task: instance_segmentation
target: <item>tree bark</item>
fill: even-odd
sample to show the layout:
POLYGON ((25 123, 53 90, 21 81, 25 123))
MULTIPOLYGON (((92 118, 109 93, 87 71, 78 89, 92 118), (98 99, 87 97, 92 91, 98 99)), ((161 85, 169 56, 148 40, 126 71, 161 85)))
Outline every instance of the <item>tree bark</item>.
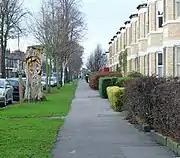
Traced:
POLYGON ((62 87, 64 85, 65 81, 65 64, 63 62, 62 67, 62 87))
POLYGON ((41 101, 45 99, 45 97, 43 93, 41 82, 42 76, 42 48, 41 48, 37 46, 31 46, 33 47, 28 47, 28 49, 26 53, 26 73, 27 73, 26 76, 27 81, 26 82, 26 87, 25 96, 24 100, 27 101, 41 101))
POLYGON ((48 53, 49 50, 47 45, 46 48, 46 92, 49 93, 49 85, 48 87, 49 83, 48 85, 49 71, 49 65, 48 61, 49 57, 49 51, 48 53))
POLYGON ((60 89, 60 82, 59 69, 59 61, 57 57, 56 61, 56 65, 57 79, 57 89, 60 89))

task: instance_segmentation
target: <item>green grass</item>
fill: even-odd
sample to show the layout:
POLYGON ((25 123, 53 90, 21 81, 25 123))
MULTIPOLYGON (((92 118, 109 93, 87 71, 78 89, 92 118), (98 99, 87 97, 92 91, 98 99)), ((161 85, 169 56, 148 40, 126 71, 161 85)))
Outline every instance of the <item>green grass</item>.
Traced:
POLYGON ((0 110, 0 118, 6 117, 11 118, 19 118, 25 117, 23 118, 32 117, 30 118, 35 117, 54 116, 63 116, 67 115, 68 112, 70 107, 70 104, 74 95, 74 93, 77 85, 76 83, 74 84, 68 84, 63 87, 58 91, 51 94, 47 95, 47 99, 49 100, 43 102, 29 103, 16 104, 0 110))
POLYGON ((51 157, 51 150, 53 146, 56 136, 58 130, 63 123, 63 120, 57 119, 31 118, 27 118, 29 119, 12 119, 0 120, 0 158, 44 158, 51 157))
POLYGON ((62 124, 63 124, 64 120, 60 119, 46 118, 46 116, 63 116, 67 115, 68 111, 69 111, 71 102, 73 98, 77 83, 73 84, 68 84, 63 87, 58 91, 53 89, 52 93, 47 95, 48 101, 42 102, 30 103, 16 104, 0 110, 0 158, 51 158, 51 151, 55 141, 57 133, 62 124))

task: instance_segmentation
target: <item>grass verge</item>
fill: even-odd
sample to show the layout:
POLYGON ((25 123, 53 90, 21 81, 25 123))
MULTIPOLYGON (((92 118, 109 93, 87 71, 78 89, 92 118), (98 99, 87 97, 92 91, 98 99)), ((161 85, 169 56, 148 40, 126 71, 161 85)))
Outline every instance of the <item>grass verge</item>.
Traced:
POLYGON ((51 150, 56 137, 57 132, 60 127, 63 123, 63 120, 58 119, 38 118, 30 118, 26 119, 10 119, 0 120, 0 158, 46 158, 51 157, 51 150))
POLYGON ((77 83, 74 84, 68 84, 63 87, 57 92, 53 91, 53 93, 47 95, 48 101, 43 102, 29 103, 18 104, 7 107, 0 110, 0 158, 51 158, 51 151, 58 131, 62 124, 63 124, 64 120, 60 119, 44 118, 50 116, 64 116, 68 113, 70 106, 72 100, 77 86, 77 83))
POLYGON ((28 103, 16 104, 0 110, 0 118, 5 118, 3 117, 12 118, 27 118, 51 116, 63 116, 67 115, 68 112, 70 107, 71 102, 73 98, 74 94, 77 85, 76 83, 74 84, 68 84, 62 87, 58 92, 47 95, 47 101, 34 103, 28 103))

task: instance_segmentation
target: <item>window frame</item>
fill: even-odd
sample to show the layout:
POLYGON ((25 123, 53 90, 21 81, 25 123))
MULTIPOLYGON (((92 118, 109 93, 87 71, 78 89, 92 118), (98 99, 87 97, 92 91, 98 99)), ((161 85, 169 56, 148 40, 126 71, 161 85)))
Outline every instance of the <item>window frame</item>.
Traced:
POLYGON ((180 19, 180 0, 174 0, 175 1, 175 14, 177 19, 180 19), (179 7, 178 6, 179 5, 179 7), (179 3, 179 4, 178 4, 179 3), (179 8, 179 9, 178 9, 179 8))
MULTIPOLYGON (((155 5, 156 5, 156 29, 160 29, 163 28, 164 18, 164 10, 163 10, 162 14, 160 9, 159 11, 158 1, 157 1, 155 5), (162 18, 162 23, 160 26, 160 18, 162 18)), ((163 5, 163 3, 161 0, 162 4, 160 5, 163 5)), ((164 9, 164 8, 163 7, 163 9, 164 9)))
POLYGON ((164 56, 163 51, 157 51, 156 54, 156 73, 158 77, 163 77, 164 75, 164 70, 163 72, 164 68, 164 56), (159 65, 159 54, 163 55, 162 56, 161 58, 163 58, 161 60, 163 61, 161 63, 163 64, 159 65), (159 68, 163 69, 162 70, 162 74, 159 74, 159 68))
POLYGON ((180 46, 177 46, 175 47, 175 70, 176 70, 176 76, 180 77, 180 71, 178 71, 178 68, 180 66, 180 61, 178 62, 177 56, 178 57, 178 50, 179 50, 179 56, 180 56, 180 46), (179 72, 179 73, 178 72, 179 72), (179 74, 179 75, 178 75, 179 74))

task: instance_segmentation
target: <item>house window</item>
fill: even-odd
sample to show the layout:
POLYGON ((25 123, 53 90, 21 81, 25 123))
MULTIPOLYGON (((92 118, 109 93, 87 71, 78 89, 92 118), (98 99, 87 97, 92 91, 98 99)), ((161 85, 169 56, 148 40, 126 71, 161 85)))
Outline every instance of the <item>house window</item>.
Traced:
POLYGON ((176 13, 177 17, 180 17, 180 0, 176 0, 176 6, 175 4, 176 8, 176 13))
POLYGON ((137 34, 137 20, 135 23, 135 32, 134 33, 135 37, 134 41, 136 44, 137 34))
POLYGON ((158 28, 161 28, 163 24, 163 13, 160 13, 158 10, 158 28))
POLYGON ((147 12, 145 12, 144 17, 144 39, 146 37, 147 27, 146 19, 147 15, 147 12))
POLYGON ((157 22, 156 25, 157 23, 157 28, 161 28, 163 24, 163 5, 162 1, 157 1, 156 4, 157 12, 156 16, 157 14, 157 22))
POLYGON ((146 61, 147 55, 145 55, 144 58, 144 75, 148 74, 147 73, 146 68, 147 70, 147 66, 146 61))
POLYGON ((136 71, 140 72, 139 71, 140 67, 139 61, 139 57, 136 57, 135 60, 135 67, 136 71))
POLYGON ((157 55, 157 74, 159 77, 163 77, 163 53, 162 52, 158 52, 157 55))
POLYGON ((163 7, 164 13, 163 18, 164 16, 163 20, 164 18, 164 22, 166 22, 166 0, 163 0, 163 7))
POLYGON ((116 52, 120 51, 119 50, 118 45, 119 38, 117 38, 116 43, 116 52))
POLYGON ((149 33, 150 29, 150 25, 149 20, 150 22, 150 18, 149 13, 150 15, 149 7, 147 7, 147 33, 149 33))
POLYGON ((165 76, 166 74, 166 48, 163 48, 163 62, 164 68, 163 66, 164 70, 163 72, 165 76))
POLYGON ((148 62, 147 66, 148 64, 147 71, 147 75, 149 75, 149 69, 150 65, 149 61, 150 59, 150 55, 148 53, 147 58, 147 64, 148 62))
POLYGON ((180 47, 177 47, 177 56, 176 60, 177 68, 177 75, 179 78, 180 74, 180 47))
POLYGON ((129 62, 129 70, 132 71, 132 58, 129 62))

